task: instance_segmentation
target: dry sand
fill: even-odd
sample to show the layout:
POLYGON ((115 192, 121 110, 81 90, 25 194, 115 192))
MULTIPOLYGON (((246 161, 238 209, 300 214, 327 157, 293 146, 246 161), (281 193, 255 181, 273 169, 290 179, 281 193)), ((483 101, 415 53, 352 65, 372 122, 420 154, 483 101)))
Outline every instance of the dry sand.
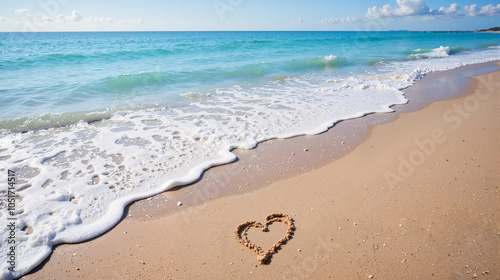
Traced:
MULTIPOLYGON (((500 236, 498 213, 499 208, 500 102, 500 72, 496 72, 472 78, 465 93, 455 98, 435 102, 419 111, 391 114, 396 120, 370 127, 367 138, 349 154, 319 168, 269 184, 263 188, 240 195, 219 198, 178 213, 158 215, 155 219, 125 219, 109 232, 88 242, 57 246, 49 260, 24 279, 366 279, 471 279, 475 278, 498 279, 500 272, 498 251, 500 236), (285 213, 294 219, 295 230, 291 239, 264 265, 258 265, 257 254, 236 241, 233 233, 240 224, 249 221, 265 222, 265 216, 279 212, 285 213)), ((285 235, 288 226, 275 221, 265 234, 252 227, 248 232, 249 240, 266 250, 285 235)), ((304 144, 300 150, 300 157, 327 148, 304 144)), ((255 169, 250 177, 232 179, 239 182, 263 177, 267 170, 255 169)))

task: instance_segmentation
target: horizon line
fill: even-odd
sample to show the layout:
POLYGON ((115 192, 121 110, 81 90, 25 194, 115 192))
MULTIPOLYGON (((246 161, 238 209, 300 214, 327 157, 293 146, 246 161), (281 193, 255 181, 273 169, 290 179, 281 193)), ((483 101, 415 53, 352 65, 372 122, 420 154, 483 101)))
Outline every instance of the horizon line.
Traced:
POLYGON ((471 32, 483 30, 484 29, 466 30, 411 30, 403 29, 401 30, 384 30, 374 31, 370 30, 366 31, 354 30, 64 30, 42 31, 0 31, 0 33, 47 33, 66 32, 68 33, 72 32, 76 33, 87 32, 148 32, 367 32, 365 33, 372 32, 471 32))

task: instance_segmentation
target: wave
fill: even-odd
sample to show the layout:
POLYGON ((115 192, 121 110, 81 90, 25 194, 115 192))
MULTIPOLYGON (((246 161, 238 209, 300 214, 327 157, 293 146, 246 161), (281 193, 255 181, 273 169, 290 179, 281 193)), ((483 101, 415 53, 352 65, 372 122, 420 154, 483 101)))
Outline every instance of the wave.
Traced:
POLYGON ((448 54, 453 55, 461 52, 471 50, 468 48, 463 47, 459 46, 455 46, 450 48, 450 53, 448 54))
POLYGON ((81 53, 48 53, 36 55, 28 55, 23 57, 19 57, 8 60, 0 61, 0 69, 10 67, 16 67, 20 68, 42 63, 50 64, 51 63, 71 63, 88 61, 92 60, 96 60, 101 63, 106 62, 118 61, 136 59, 141 59, 145 57, 159 57, 171 54, 174 51, 158 48, 156 49, 149 49, 133 51, 127 50, 87 54, 81 53))
POLYGON ((440 46, 439 48, 431 49, 417 49, 412 51, 406 52, 409 54, 406 58, 413 59, 418 59, 439 58, 448 57, 448 56, 456 54, 464 51, 469 50, 469 49, 459 46, 452 47, 446 46, 447 47, 440 46))
POLYGON ((108 109, 98 112, 79 112, 57 113, 48 113, 37 116, 22 117, 14 119, 2 120, 0 122, 0 134, 7 132, 16 132, 51 128, 64 126, 77 123, 83 121, 88 123, 108 118, 111 116, 114 111, 108 109))
POLYGON ((180 96, 186 99, 191 100, 199 100, 207 97, 211 97, 212 95, 209 93, 203 93, 190 91, 185 93, 180 94, 180 96))
POLYGON ((282 70, 295 72, 296 71, 323 70, 328 70, 341 67, 347 65, 347 61, 345 58, 332 55, 327 55, 329 56, 304 59, 297 59, 284 62, 281 66, 282 70))
POLYGON ((370 65, 378 65, 390 62, 397 61, 397 59, 391 58, 380 58, 376 59, 373 59, 366 62, 370 65))
POLYGON ((484 48, 488 48, 492 47, 495 48, 499 46, 500 45, 500 41, 493 41, 491 42, 486 42, 479 44, 479 47, 484 48))
POLYGON ((210 46, 201 47, 201 51, 205 51, 230 50, 234 49, 257 48, 261 48, 264 46, 263 45, 275 43, 277 41, 273 40, 233 40, 235 41, 224 42, 219 45, 217 45, 217 49, 214 49, 210 46))
POLYGON ((248 64, 228 69, 201 69, 194 71, 168 72, 143 72, 136 74, 126 74, 110 77, 106 77, 83 86, 76 90, 76 92, 88 93, 104 91, 121 92, 142 88, 160 87, 170 85, 190 85, 211 82, 216 82, 239 79, 257 79, 279 72, 292 72, 324 69, 326 70, 341 67, 347 64, 347 60, 343 58, 330 55, 329 56, 269 63, 264 63, 248 64))
MULTIPOLYGON (((0 133, 8 131, 14 132, 64 126, 82 121, 90 122, 110 117, 114 113, 121 111, 134 110, 144 107, 141 102, 140 96, 158 92, 162 94, 174 94, 186 100, 197 100, 211 96, 209 91, 200 91, 196 87, 200 85, 223 83, 230 81, 241 81, 246 84, 251 80, 269 76, 272 81, 285 81, 291 78, 290 74, 311 71, 329 70, 347 65, 346 59, 332 55, 328 56, 268 63, 247 64, 229 69, 201 69, 194 71, 168 72, 143 72, 132 74, 122 74, 89 81, 84 84, 71 84, 66 91, 64 98, 52 101, 55 107, 57 102, 65 102, 74 107, 78 104, 84 104, 89 100, 101 100, 102 108, 97 105, 85 111, 49 113, 33 116, 27 116, 4 120, 0 120, 0 133), (116 104, 112 107, 106 107, 106 100, 115 100, 109 104, 116 104), (124 102, 116 102, 120 99, 124 102)), ((162 105, 169 106, 176 105, 178 101, 172 100, 162 105)), ((57 58, 64 57, 59 55, 51 55, 57 58)))
POLYGON ((329 61, 332 61, 336 59, 337 57, 338 56, 333 56, 331 53, 329 56, 325 56, 324 58, 329 61))
MULTIPOLYGON (((150 87, 156 85, 162 85, 168 83, 172 83, 176 81, 174 75, 166 72, 143 72, 138 74, 124 74, 112 77, 107 77, 97 81, 96 83, 91 85, 92 87, 96 87, 101 90, 121 91, 126 90, 130 90, 139 87, 150 87)), ((89 86, 85 86, 86 89, 89 86)))
POLYGON ((85 55, 81 54, 72 54, 54 53, 45 53, 47 54, 42 54, 40 57, 44 59, 49 61, 52 60, 76 60, 81 59, 86 57, 85 55))
POLYGON ((448 57, 450 52, 450 48, 448 46, 446 47, 440 46, 439 48, 431 49, 417 49, 410 52, 409 58, 412 59, 435 58, 446 57, 448 57))

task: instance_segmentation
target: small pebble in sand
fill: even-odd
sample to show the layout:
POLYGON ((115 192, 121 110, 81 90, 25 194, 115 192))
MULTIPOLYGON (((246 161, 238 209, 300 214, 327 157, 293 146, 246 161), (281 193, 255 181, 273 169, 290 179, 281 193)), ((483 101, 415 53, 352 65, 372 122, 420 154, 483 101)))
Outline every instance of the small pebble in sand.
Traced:
POLYGON ((307 148, 303 150, 306 152, 309 151, 307 148))
POLYGON ((337 228, 340 230, 342 230, 342 227, 337 228))
POLYGON ((292 155, 295 155, 295 153, 292 153, 292 155))
POLYGON ((178 206, 182 206, 183 205, 182 202, 178 201, 177 204, 178 206))
POLYGON ((356 223, 352 223, 356 226, 358 224, 356 223))
POLYGON ((73 252, 73 256, 76 256, 78 254, 74 253, 73 252))
POLYGON ((231 265, 234 263, 230 262, 230 266, 231 265))
POLYGON ((342 141, 341 144, 345 144, 345 141, 342 141))
POLYGON ((301 252, 301 249, 296 250, 299 252, 301 252))
POLYGON ((371 279, 375 276, 372 275, 368 275, 368 278, 371 279))
POLYGON ((144 265, 146 263, 143 261, 140 262, 144 265))

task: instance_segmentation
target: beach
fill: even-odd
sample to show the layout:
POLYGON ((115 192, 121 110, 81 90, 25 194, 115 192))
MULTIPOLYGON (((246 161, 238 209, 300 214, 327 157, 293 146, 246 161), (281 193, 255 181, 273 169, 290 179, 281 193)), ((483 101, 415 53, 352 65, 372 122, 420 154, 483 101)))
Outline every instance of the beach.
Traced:
MULTIPOLYGON (((410 96, 425 91, 440 89, 430 82, 434 73, 446 82, 447 72, 432 73, 404 91, 410 103, 393 107, 397 113, 372 115, 383 118, 360 133, 346 120, 322 135, 296 137, 289 140, 273 140, 271 144, 262 143, 255 150, 235 151, 241 162, 211 169, 198 182, 211 181, 192 206, 185 203, 172 211, 152 210, 161 206, 161 200, 170 200, 194 194, 188 187, 164 193, 129 207, 122 221, 105 234, 86 242, 56 246, 48 259, 44 263, 22 279, 326 279, 493 279, 500 273, 498 250, 500 234, 498 230, 499 134, 499 75, 496 71, 471 78, 464 91, 457 96, 421 105, 410 96), (234 232, 239 225, 248 221, 264 222, 267 215, 283 212, 293 218, 295 227, 292 238, 275 253, 267 264, 259 265, 256 254, 235 240, 234 232), (217 185, 218 180, 236 187, 256 184, 255 188, 242 193, 223 196, 217 185), (329 144, 345 145, 345 153, 328 156, 329 144), (258 153, 271 154, 266 165, 281 167, 274 173, 267 170, 258 153), (224 169, 239 164, 240 173, 249 175, 234 178, 224 169), (313 145, 308 138, 332 137, 337 140, 313 145), (338 139, 333 136, 340 125, 346 125, 345 138, 338 139), (406 111, 405 106, 416 106, 414 111, 406 111), (290 145, 279 142, 293 141, 290 145), (299 158, 312 158, 309 162, 299 158)), ((252 228, 248 232, 249 240, 266 250, 286 234, 287 225, 278 222, 272 224, 266 234, 252 228)))

